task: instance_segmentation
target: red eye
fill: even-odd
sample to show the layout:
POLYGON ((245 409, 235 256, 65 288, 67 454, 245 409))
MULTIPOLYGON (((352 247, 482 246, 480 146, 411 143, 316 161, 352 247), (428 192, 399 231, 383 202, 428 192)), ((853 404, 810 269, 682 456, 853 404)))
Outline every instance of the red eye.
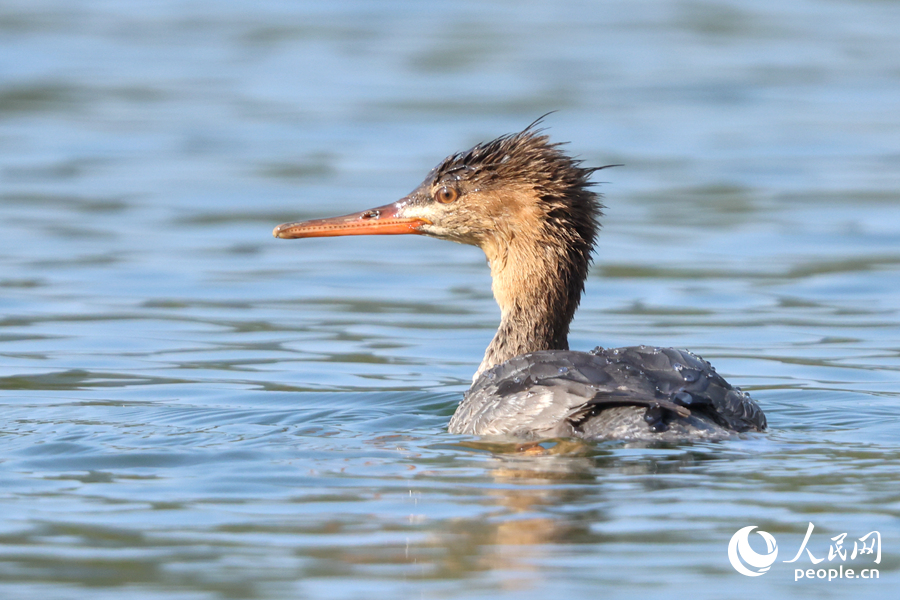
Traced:
POLYGON ((437 201, 443 203, 450 203, 455 201, 459 196, 458 192, 455 188, 444 186, 437 190, 434 196, 437 201))

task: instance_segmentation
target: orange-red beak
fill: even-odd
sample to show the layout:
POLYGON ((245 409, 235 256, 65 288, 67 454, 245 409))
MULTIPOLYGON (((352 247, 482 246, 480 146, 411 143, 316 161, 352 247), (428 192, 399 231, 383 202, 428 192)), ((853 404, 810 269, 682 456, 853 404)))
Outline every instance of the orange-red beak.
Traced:
POLYGON ((392 235, 421 233, 418 228, 431 222, 426 219, 402 217, 400 213, 401 207, 399 202, 385 206, 371 209, 357 213, 343 216, 314 220, 281 224, 274 229, 273 235, 278 238, 290 239, 299 238, 362 235, 392 235))

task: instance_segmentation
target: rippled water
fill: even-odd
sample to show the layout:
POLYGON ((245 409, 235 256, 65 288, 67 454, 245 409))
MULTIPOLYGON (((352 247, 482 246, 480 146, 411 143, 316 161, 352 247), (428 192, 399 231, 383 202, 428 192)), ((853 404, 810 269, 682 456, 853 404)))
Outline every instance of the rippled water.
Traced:
MULTIPOLYGON (((80 599, 313 598, 746 598, 885 598, 900 581, 900 150, 900 5, 894 2, 436 2, 69 2, 29 0, 0 5, 0 595, 5 598, 80 599), (499 320, 484 259, 476 249, 415 237, 274 241, 270 228, 281 221, 351 212, 404 196, 444 155, 522 127, 550 109, 549 132, 589 164, 625 163, 602 173, 608 211, 595 265, 570 341, 574 349, 646 343, 691 348, 752 394, 768 413, 771 432, 725 442, 646 447, 549 443, 543 456, 447 434, 445 427, 499 320), (779 559, 764 576, 744 577, 728 564, 728 540, 748 524, 775 536, 779 559), (794 580, 796 568, 879 568, 879 579, 794 580), (827 556, 840 541, 846 551, 873 529, 881 534, 882 558, 827 556), (811 522, 815 525, 804 554, 791 565, 811 522)), ((754 532, 751 548, 766 551, 754 532)))

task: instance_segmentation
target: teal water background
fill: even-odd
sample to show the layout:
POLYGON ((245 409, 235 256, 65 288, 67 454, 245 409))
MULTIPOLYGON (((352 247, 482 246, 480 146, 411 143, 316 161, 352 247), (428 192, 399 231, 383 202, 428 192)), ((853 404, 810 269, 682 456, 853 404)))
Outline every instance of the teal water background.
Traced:
POLYGON ((15 0, 0 3, 0 597, 49 600, 343 598, 887 598, 900 582, 900 5, 890 1, 458 2, 130 2, 15 0), (499 321, 484 260, 479 250, 415 236, 284 241, 271 238, 271 227, 283 221, 353 212, 400 199, 445 155, 522 127, 553 109, 547 131, 590 165, 624 163, 598 175, 608 208, 592 274, 569 340, 573 348, 646 344, 690 348, 755 397, 769 416, 770 433, 722 442, 644 448, 612 443, 535 456, 445 433, 446 425, 499 321), (779 559, 764 576, 738 575, 726 557, 732 534, 754 524, 778 540, 779 559), (790 565, 812 522, 808 549, 826 568, 879 568, 879 579, 794 580, 796 567, 815 567, 806 554, 790 565), (844 550, 873 529, 881 533, 883 556, 827 557, 842 532, 844 550))

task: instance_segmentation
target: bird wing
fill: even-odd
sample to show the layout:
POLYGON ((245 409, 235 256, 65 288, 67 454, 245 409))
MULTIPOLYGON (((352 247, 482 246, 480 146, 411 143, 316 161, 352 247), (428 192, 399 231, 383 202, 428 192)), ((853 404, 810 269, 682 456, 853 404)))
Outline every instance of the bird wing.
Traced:
POLYGON ((543 351, 521 355, 484 372, 468 392, 450 423, 450 432, 477 434, 509 434, 525 437, 577 435, 577 430, 586 420, 608 408, 627 405, 648 407, 645 419, 650 426, 697 412, 707 416, 720 425, 734 431, 763 430, 766 425, 764 414, 750 397, 728 383, 703 359, 687 351, 640 346, 614 349, 597 348, 591 352, 543 351))

